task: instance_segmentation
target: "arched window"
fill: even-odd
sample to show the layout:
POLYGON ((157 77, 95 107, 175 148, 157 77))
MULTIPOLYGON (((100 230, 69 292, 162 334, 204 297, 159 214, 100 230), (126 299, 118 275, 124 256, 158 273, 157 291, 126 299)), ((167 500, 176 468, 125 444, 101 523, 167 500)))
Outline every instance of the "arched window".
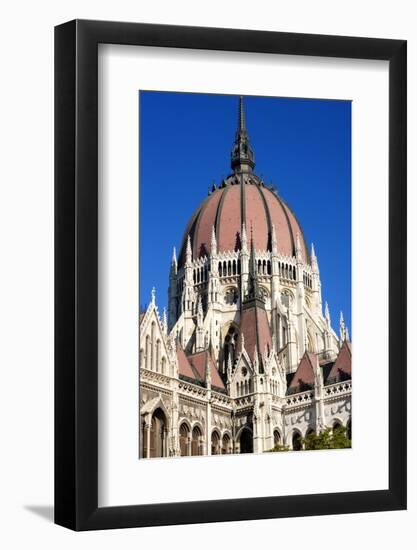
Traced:
POLYGON ((274 440, 274 446, 280 445, 281 443, 281 436, 279 431, 278 430, 274 430, 273 434, 274 440))
POLYGON ((253 439, 251 431, 247 428, 244 428, 241 433, 239 441, 240 443, 240 453, 243 454, 248 453, 252 453, 253 451, 253 439))
POLYGON ((224 371, 226 371, 228 366, 229 356, 232 364, 234 364, 236 356, 236 349, 238 338, 238 333, 237 328, 233 325, 231 325, 225 337, 223 349, 224 367, 224 371))
POLYGON ((211 453, 212 455, 216 455, 220 454, 220 437, 217 431, 213 431, 211 438, 211 453))
POLYGON ((194 456, 199 456, 203 454, 203 448, 202 433, 199 427, 195 426, 192 432, 191 451, 191 455, 194 456))
POLYGON ((156 355, 155 351, 155 344, 156 346, 155 339, 155 323, 153 320, 151 327, 151 368, 152 370, 156 370, 155 359, 156 355))
POLYGON ((347 432, 346 434, 349 440, 350 439, 351 441, 352 437, 352 423, 351 418, 350 418, 347 423, 346 428, 347 428, 347 432))
POLYGON ((146 368, 150 370, 151 368, 151 354, 152 356, 151 349, 151 342, 150 337, 148 334, 146 337, 146 368))
POLYGON ((292 447, 294 451, 298 451, 302 450, 302 446, 301 435, 299 432, 295 431, 294 432, 292 438, 292 447))
POLYGON ((166 371, 166 359, 167 358, 163 357, 161 363, 161 370, 162 374, 167 375, 168 373, 166 371))
POLYGON ((231 444, 231 440, 228 434, 224 434, 222 441, 222 446, 221 453, 224 454, 230 454, 232 451, 231 444))
POLYGON ((156 370, 158 373, 160 368, 160 364, 161 358, 160 360, 161 345, 161 341, 158 339, 156 343, 156 370))
POLYGON ((165 416, 162 410, 158 408, 153 414, 151 423, 149 444, 150 448, 149 451, 149 455, 151 458, 156 457, 162 457, 167 456, 166 442, 167 430, 167 425, 165 416))
POLYGON ((139 362, 139 366, 140 368, 145 367, 145 353, 143 348, 141 348, 140 351, 139 362))
POLYGON ((189 429, 187 425, 188 424, 183 423, 180 427, 179 433, 180 437, 180 450, 181 456, 189 456, 189 429))

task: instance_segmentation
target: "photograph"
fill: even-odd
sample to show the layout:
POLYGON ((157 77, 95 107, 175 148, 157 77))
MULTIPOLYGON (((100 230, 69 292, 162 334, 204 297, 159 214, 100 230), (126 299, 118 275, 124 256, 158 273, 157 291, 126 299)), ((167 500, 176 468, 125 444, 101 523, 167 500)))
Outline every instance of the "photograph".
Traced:
POLYGON ((138 459, 151 458, 338 449, 349 449, 352 445, 351 206, 351 101, 345 100, 221 95, 139 90, 139 296, 139 435, 138 459))

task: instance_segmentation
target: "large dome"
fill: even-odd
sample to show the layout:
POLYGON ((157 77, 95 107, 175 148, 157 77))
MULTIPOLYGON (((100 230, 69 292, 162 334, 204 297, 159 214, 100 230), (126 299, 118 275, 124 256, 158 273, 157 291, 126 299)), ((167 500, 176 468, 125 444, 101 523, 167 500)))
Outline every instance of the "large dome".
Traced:
POLYGON ((247 235, 253 232, 254 246, 256 250, 271 250, 272 229, 274 225, 279 253, 290 257, 295 256, 296 238, 299 233, 302 259, 306 264, 309 259, 308 251, 302 230, 293 212, 279 196, 273 187, 267 188, 264 183, 253 171, 255 164, 254 152, 250 144, 246 126, 242 99, 240 97, 237 132, 231 155, 231 166, 234 172, 217 187, 215 185, 209 195, 195 211, 186 227, 179 256, 179 266, 184 265, 187 240, 190 235, 193 259, 209 256, 212 228, 215 228, 218 252, 235 251, 241 249, 241 236, 242 224, 245 224, 247 235))
POLYGON ((275 190, 265 187, 264 183, 253 173, 234 174, 222 183, 221 187, 213 190, 210 194, 194 212, 186 228, 182 242, 179 260, 180 265, 184 264, 187 238, 190 235, 194 259, 205 256, 209 256, 212 228, 215 228, 218 252, 233 251, 241 249, 241 230, 244 221, 248 236, 252 227, 253 231, 254 246, 256 250, 271 250, 272 225, 274 225, 279 253, 285 256, 294 256, 297 232, 300 237, 302 258, 304 262, 308 261, 309 256, 302 230, 294 214, 288 206, 277 194, 275 190))

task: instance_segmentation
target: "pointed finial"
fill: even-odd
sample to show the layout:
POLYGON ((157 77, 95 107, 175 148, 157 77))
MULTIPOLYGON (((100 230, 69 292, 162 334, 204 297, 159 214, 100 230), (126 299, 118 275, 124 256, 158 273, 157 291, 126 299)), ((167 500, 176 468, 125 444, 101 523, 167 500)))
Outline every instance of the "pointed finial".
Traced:
POLYGON ((177 258, 176 251, 176 247, 175 246, 173 247, 172 262, 173 266, 174 264, 177 265, 177 258))
POLYGON ((317 257, 315 253, 314 245, 312 242, 311 249, 311 264, 313 273, 318 273, 319 271, 317 257))
POLYGON ((153 287, 151 291, 151 301, 152 305, 155 305, 155 300, 156 294, 155 287, 153 287))
POLYGON ((296 257, 299 258, 301 257, 301 243, 300 236, 299 232, 297 232, 296 237, 296 257))
POLYGON ((191 264, 192 260, 192 256, 191 239, 189 234, 187 238, 186 257, 186 264, 191 264))
POLYGON ((163 310, 162 321, 162 325, 163 331, 166 336, 167 333, 167 321, 166 310, 164 306, 163 310))
POLYGON ((272 224, 272 251, 275 255, 277 252, 277 242, 275 226, 276 225, 272 224))
POLYGON ((242 249, 243 251, 247 251, 247 241, 246 228, 245 223, 242 224, 241 235, 241 239, 242 249))
POLYGON ((217 252, 217 244, 215 230, 214 224, 212 227, 211 240, 211 255, 215 255, 217 252))
POLYGON ((350 342, 350 338, 348 329, 346 326, 345 331, 345 340, 348 342, 350 342))
POLYGON ((343 312, 341 310, 340 315, 340 339, 342 342, 344 341, 346 336, 345 329, 345 325, 343 316, 343 312))
POLYGON ((227 375, 229 380, 230 380, 232 373, 232 365, 231 356, 229 353, 227 364, 227 375))
POLYGON ((330 316, 329 307, 327 301, 325 303, 325 317, 328 322, 329 326, 330 324, 330 316))
POLYGON ((244 334, 242 331, 241 336, 241 350, 243 351, 245 347, 245 343, 244 334))

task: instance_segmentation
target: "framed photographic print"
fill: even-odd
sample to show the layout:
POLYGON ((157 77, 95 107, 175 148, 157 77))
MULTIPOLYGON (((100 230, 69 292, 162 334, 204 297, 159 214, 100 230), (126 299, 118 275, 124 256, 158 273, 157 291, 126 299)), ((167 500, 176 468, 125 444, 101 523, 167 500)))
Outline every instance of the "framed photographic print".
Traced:
POLYGON ((56 355, 55 364, 55 523, 77 530, 114 528, 405 509, 406 499, 406 41, 91 21, 71 21, 55 28, 56 355))

